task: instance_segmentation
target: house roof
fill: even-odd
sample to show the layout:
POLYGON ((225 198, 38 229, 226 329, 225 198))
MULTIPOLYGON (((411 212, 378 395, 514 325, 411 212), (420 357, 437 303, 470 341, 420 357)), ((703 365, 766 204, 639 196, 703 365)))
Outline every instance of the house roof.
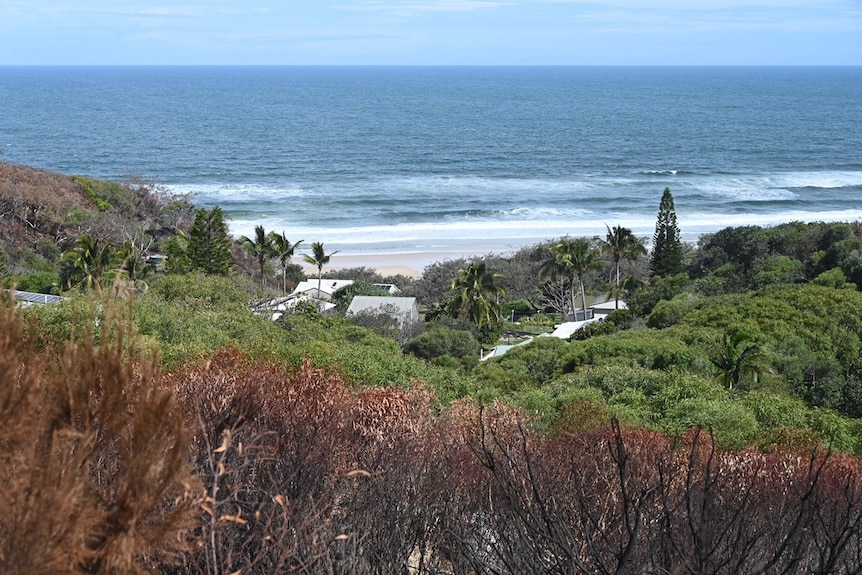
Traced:
POLYGON ((626 302, 622 300, 618 300, 618 309, 614 300, 609 300, 611 301, 597 302, 590 306, 594 311, 599 313, 606 312, 608 313, 616 310, 617 309, 624 310, 628 309, 626 302))
MULTIPOLYGON (((338 290, 353 284, 354 280, 337 280, 324 278, 320 283, 320 292, 331 295, 338 290)), ((293 294, 298 294, 309 291, 316 291, 318 288, 318 279, 301 281, 296 287, 293 294)))
POLYGON ((368 296, 354 296, 347 310, 347 315, 360 313, 377 311, 384 307, 393 306, 402 315, 412 315, 417 308, 415 297, 368 296))
POLYGON ((524 340, 515 344, 498 345, 491 349, 487 354, 482 356, 481 359, 483 361, 496 357, 500 357, 506 354, 510 350, 515 347, 526 345, 532 342, 534 338, 528 338, 524 340))
POLYGON ((63 300, 64 298, 60 296, 48 294, 22 291, 12 290, 12 294, 18 303, 23 306, 39 305, 46 304, 56 303, 63 300))
POLYGON ((372 285, 377 288, 387 292, 391 295, 395 295, 401 293, 401 291, 395 284, 379 283, 373 283, 372 285))
POLYGON ((600 321, 594 318, 585 321, 567 322, 562 323, 556 326, 554 331, 549 335, 562 339, 567 339, 573 335, 577 331, 587 325, 600 321))

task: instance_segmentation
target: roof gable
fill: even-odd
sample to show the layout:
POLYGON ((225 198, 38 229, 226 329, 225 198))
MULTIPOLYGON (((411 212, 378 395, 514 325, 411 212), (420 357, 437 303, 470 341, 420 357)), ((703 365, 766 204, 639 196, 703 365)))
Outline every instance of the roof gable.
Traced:
POLYGON ((375 312, 390 306, 397 310, 399 314, 406 315, 411 314, 417 309, 416 298, 412 297, 372 296, 366 296, 356 295, 352 300, 347 312, 348 315, 366 312, 375 312))

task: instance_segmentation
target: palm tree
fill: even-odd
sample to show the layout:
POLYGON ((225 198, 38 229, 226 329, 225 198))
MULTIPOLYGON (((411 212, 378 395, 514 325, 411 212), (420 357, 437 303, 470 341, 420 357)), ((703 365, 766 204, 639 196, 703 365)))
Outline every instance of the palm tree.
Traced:
POLYGON ((337 250, 327 255, 325 252, 324 245, 320 242, 312 242, 312 255, 303 254, 303 261, 318 268, 318 297, 320 296, 322 284, 322 270, 323 266, 329 263, 332 256, 339 252, 337 250))
POLYGON ((240 237, 239 242, 245 247, 249 254, 256 258, 260 267, 260 275, 261 283, 265 284, 265 264, 274 254, 272 237, 267 235, 263 226, 259 225, 255 227, 255 239, 253 240, 245 236, 240 237))
POLYGON ((746 333, 740 332, 733 335, 725 334, 722 343, 718 348, 715 356, 709 359, 718 370, 717 378, 730 389, 737 387, 741 381, 750 376, 754 383, 758 382, 760 376, 770 373, 767 361, 767 356, 759 343, 746 333))
MULTIPOLYGON (((575 303, 575 289, 574 284, 576 276, 573 268, 569 265, 565 255, 566 249, 565 245, 568 241, 564 241, 550 247, 552 258, 545 261, 541 266, 539 270, 540 277, 544 278, 559 279, 564 279, 567 284, 570 301, 570 310, 574 315, 575 303)), ((565 317, 565 309, 563 309, 564 315, 565 317)))
POLYGON ((606 262, 598 258, 599 253, 590 241, 582 238, 572 240, 566 239, 549 248, 555 259, 546 261, 539 270, 541 275, 566 278, 569 283, 572 315, 575 316, 575 279, 579 284, 583 309, 586 310, 586 305, 584 281, 584 274, 588 271, 602 267, 606 262))
POLYGON ((274 255, 279 258, 282 269, 282 285, 283 295, 286 295, 286 275, 287 267, 296 249, 304 240, 300 240, 292 244, 287 238, 284 232, 280 234, 271 231, 270 236, 274 255))
POLYGON ((641 256, 646 255, 647 251, 643 244, 641 239, 636 237, 633 233, 631 229, 618 226, 612 228, 606 224, 607 232, 605 240, 600 240, 603 252, 611 256, 614 268, 615 282, 615 308, 618 308, 620 288, 620 264, 621 259, 636 260, 641 256))
POLYGON ((142 253, 138 247, 129 242, 119 248, 118 254, 122 260, 120 267, 121 272, 125 275, 126 279, 134 285, 136 289, 145 291, 147 286, 143 279, 152 271, 151 267, 147 265, 142 253))
POLYGON ((77 238, 74 247, 64 253, 61 259, 63 283, 67 290, 76 287, 82 290, 88 290, 92 289, 99 293, 101 292, 101 279, 104 273, 108 271, 114 256, 112 245, 108 242, 100 245, 99 241, 88 235, 77 238))
POLYGON ((485 262, 473 262, 465 269, 459 270, 456 278, 449 287, 456 291, 448 305, 450 314, 460 318, 466 318, 476 324, 478 328, 501 321, 500 307, 497 300, 498 296, 505 295, 506 290, 495 283, 503 277, 488 271, 485 262))

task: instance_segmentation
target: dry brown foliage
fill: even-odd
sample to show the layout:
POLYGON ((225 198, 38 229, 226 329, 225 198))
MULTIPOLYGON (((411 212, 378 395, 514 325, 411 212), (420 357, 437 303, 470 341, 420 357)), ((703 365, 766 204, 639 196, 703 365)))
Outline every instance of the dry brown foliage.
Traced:
POLYGON ((856 457, 814 451, 806 453, 717 452, 708 434, 693 431, 677 443, 650 431, 614 429, 548 439, 532 437, 523 424, 501 428, 496 417, 484 417, 484 431, 474 446, 488 473, 490 498, 485 508, 484 537, 461 536, 459 549, 471 567, 466 573, 860 573, 860 529, 862 525, 862 467, 856 457))
POLYGON ((7 488, 0 493, 0 573, 123 573, 139 571, 192 574, 283 573, 310 574, 614 574, 862 573, 862 463, 854 456, 817 451, 719 452, 707 433, 693 430, 675 441, 656 432, 611 427, 550 436, 537 434, 530 419, 503 404, 483 407, 464 400, 437 414, 432 394, 419 384, 413 389, 351 389, 337 374, 305 364, 291 371, 226 349, 207 362, 178 372, 157 375, 152 364, 124 351, 122 322, 102 332, 103 346, 81 337, 58 353, 28 341, 19 317, 10 307, 0 312, 0 475, 7 488))
POLYGON ((42 237, 46 237, 61 244, 61 250, 70 247, 76 233, 80 235, 90 233, 91 228, 70 226, 65 223, 69 214, 76 210, 81 214, 97 211, 84 196, 79 185, 71 177, 28 167, 0 162, 0 238, 7 240, 7 248, 14 260, 18 257, 16 250, 34 247, 42 237))
POLYGON ((398 520, 381 511, 389 502, 397 506, 417 492, 399 482, 413 482, 418 476, 403 457, 422 450, 423 430, 427 427, 432 397, 424 390, 375 389, 351 390, 338 375, 313 367, 308 362, 290 373, 277 366, 252 361, 230 348, 189 372, 169 374, 163 381, 177 391, 189 420, 198 424, 194 439, 196 467, 207 485, 207 497, 201 511, 198 552, 186 560, 190 572, 233 572, 243 569, 253 572, 324 573, 348 569, 361 572, 393 553, 401 558, 384 560, 404 564, 411 550, 403 551, 392 539, 404 524, 393 525, 383 538, 378 537, 386 520, 398 520))
POLYGON ((184 533, 189 529, 194 497, 200 492, 187 459, 188 447, 182 419, 176 415, 172 394, 154 386, 154 362, 133 358, 124 349, 123 329, 118 329, 111 343, 94 346, 92 337, 85 337, 82 345, 70 343, 61 351, 34 345, 26 336, 20 316, 11 304, 0 306, 0 479, 5 487, 0 492, 0 508, 5 513, 0 524, 0 573, 145 573, 151 566, 179 560, 187 542, 184 533))

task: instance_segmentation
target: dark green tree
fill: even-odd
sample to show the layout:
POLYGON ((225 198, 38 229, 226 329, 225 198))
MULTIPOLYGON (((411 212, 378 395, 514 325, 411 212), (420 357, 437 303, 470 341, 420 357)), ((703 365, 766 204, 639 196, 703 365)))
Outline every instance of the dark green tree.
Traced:
POLYGON ((620 261, 624 259, 634 261, 640 257, 646 255, 647 251, 643 244, 642 240, 634 235, 631 229, 619 226, 611 227, 606 225, 607 231, 605 240, 600 240, 602 251, 606 254, 610 255, 613 263, 615 280, 614 284, 615 288, 612 292, 615 300, 615 307, 618 308, 619 296, 621 292, 620 269, 620 261))
POLYGON ((487 270, 485 262, 473 262, 465 269, 459 270, 450 287, 455 293, 447 305, 448 312, 452 317, 465 318, 469 320, 481 330, 485 327, 493 324, 497 324, 501 321, 498 297, 506 294, 505 289, 497 285, 502 276, 492 273, 487 270))
POLYGON ((226 275, 233 266, 233 259, 230 248, 231 241, 228 235, 223 212, 220 207, 216 206, 211 210, 201 209, 197 210, 194 222, 188 234, 188 241, 186 253, 189 259, 192 269, 199 270, 207 274, 218 275, 226 275))
POLYGON ((165 247, 167 258, 165 262, 165 272, 173 274, 182 274, 189 273, 192 269, 192 265, 188 255, 188 237, 182 230, 178 230, 174 236, 166 242, 165 247))
POLYGON ((730 389, 737 388, 742 380, 749 379, 756 384, 760 376, 770 373, 767 357, 760 344, 747 334, 740 332, 733 335, 726 334, 716 353, 710 360, 717 369, 718 373, 717 378, 730 389))
POLYGON ((479 356, 480 344, 471 331, 455 329, 438 322, 431 322, 421 334, 410 340, 404 345, 404 351, 417 357, 430 361, 443 356, 449 356, 460 359, 466 357, 473 358, 479 356))
POLYGON ((274 257, 275 253, 272 236, 267 234, 263 226, 259 225, 255 227, 255 235, 254 239, 242 235, 239 239, 240 244, 244 247, 249 254, 257 260, 260 270, 260 280, 262 285, 265 284, 265 267, 270 258, 274 257))
POLYGON ((282 288, 283 294, 286 294, 286 289, 287 271, 288 267, 297 247, 303 242, 303 239, 291 244, 283 231, 280 235, 271 231, 270 236, 275 257, 279 259, 282 270, 282 288))
POLYGON ((92 291, 101 292, 103 275, 108 272, 114 259, 115 252, 109 242, 102 243, 88 235, 77 238, 74 247, 63 254, 61 259, 60 274, 61 283, 64 289, 78 288, 83 291, 92 291))
POLYGON ((665 188, 661 199, 653 241, 653 248, 650 267, 652 276, 668 277, 676 275, 683 271, 682 247, 673 198, 669 188, 665 188))
POLYGON ((137 246, 130 242, 123 245, 118 249, 117 254, 121 260, 120 269, 132 286, 139 290, 147 290, 147 284, 143 281, 152 271, 152 267, 148 266, 142 253, 137 246))
POLYGON ((329 263, 332 256, 339 252, 337 250, 329 254, 326 254, 323 243, 319 242, 312 242, 312 255, 304 254, 302 259, 307 263, 318 268, 318 295, 320 294, 322 282, 322 272, 323 266, 329 263))

